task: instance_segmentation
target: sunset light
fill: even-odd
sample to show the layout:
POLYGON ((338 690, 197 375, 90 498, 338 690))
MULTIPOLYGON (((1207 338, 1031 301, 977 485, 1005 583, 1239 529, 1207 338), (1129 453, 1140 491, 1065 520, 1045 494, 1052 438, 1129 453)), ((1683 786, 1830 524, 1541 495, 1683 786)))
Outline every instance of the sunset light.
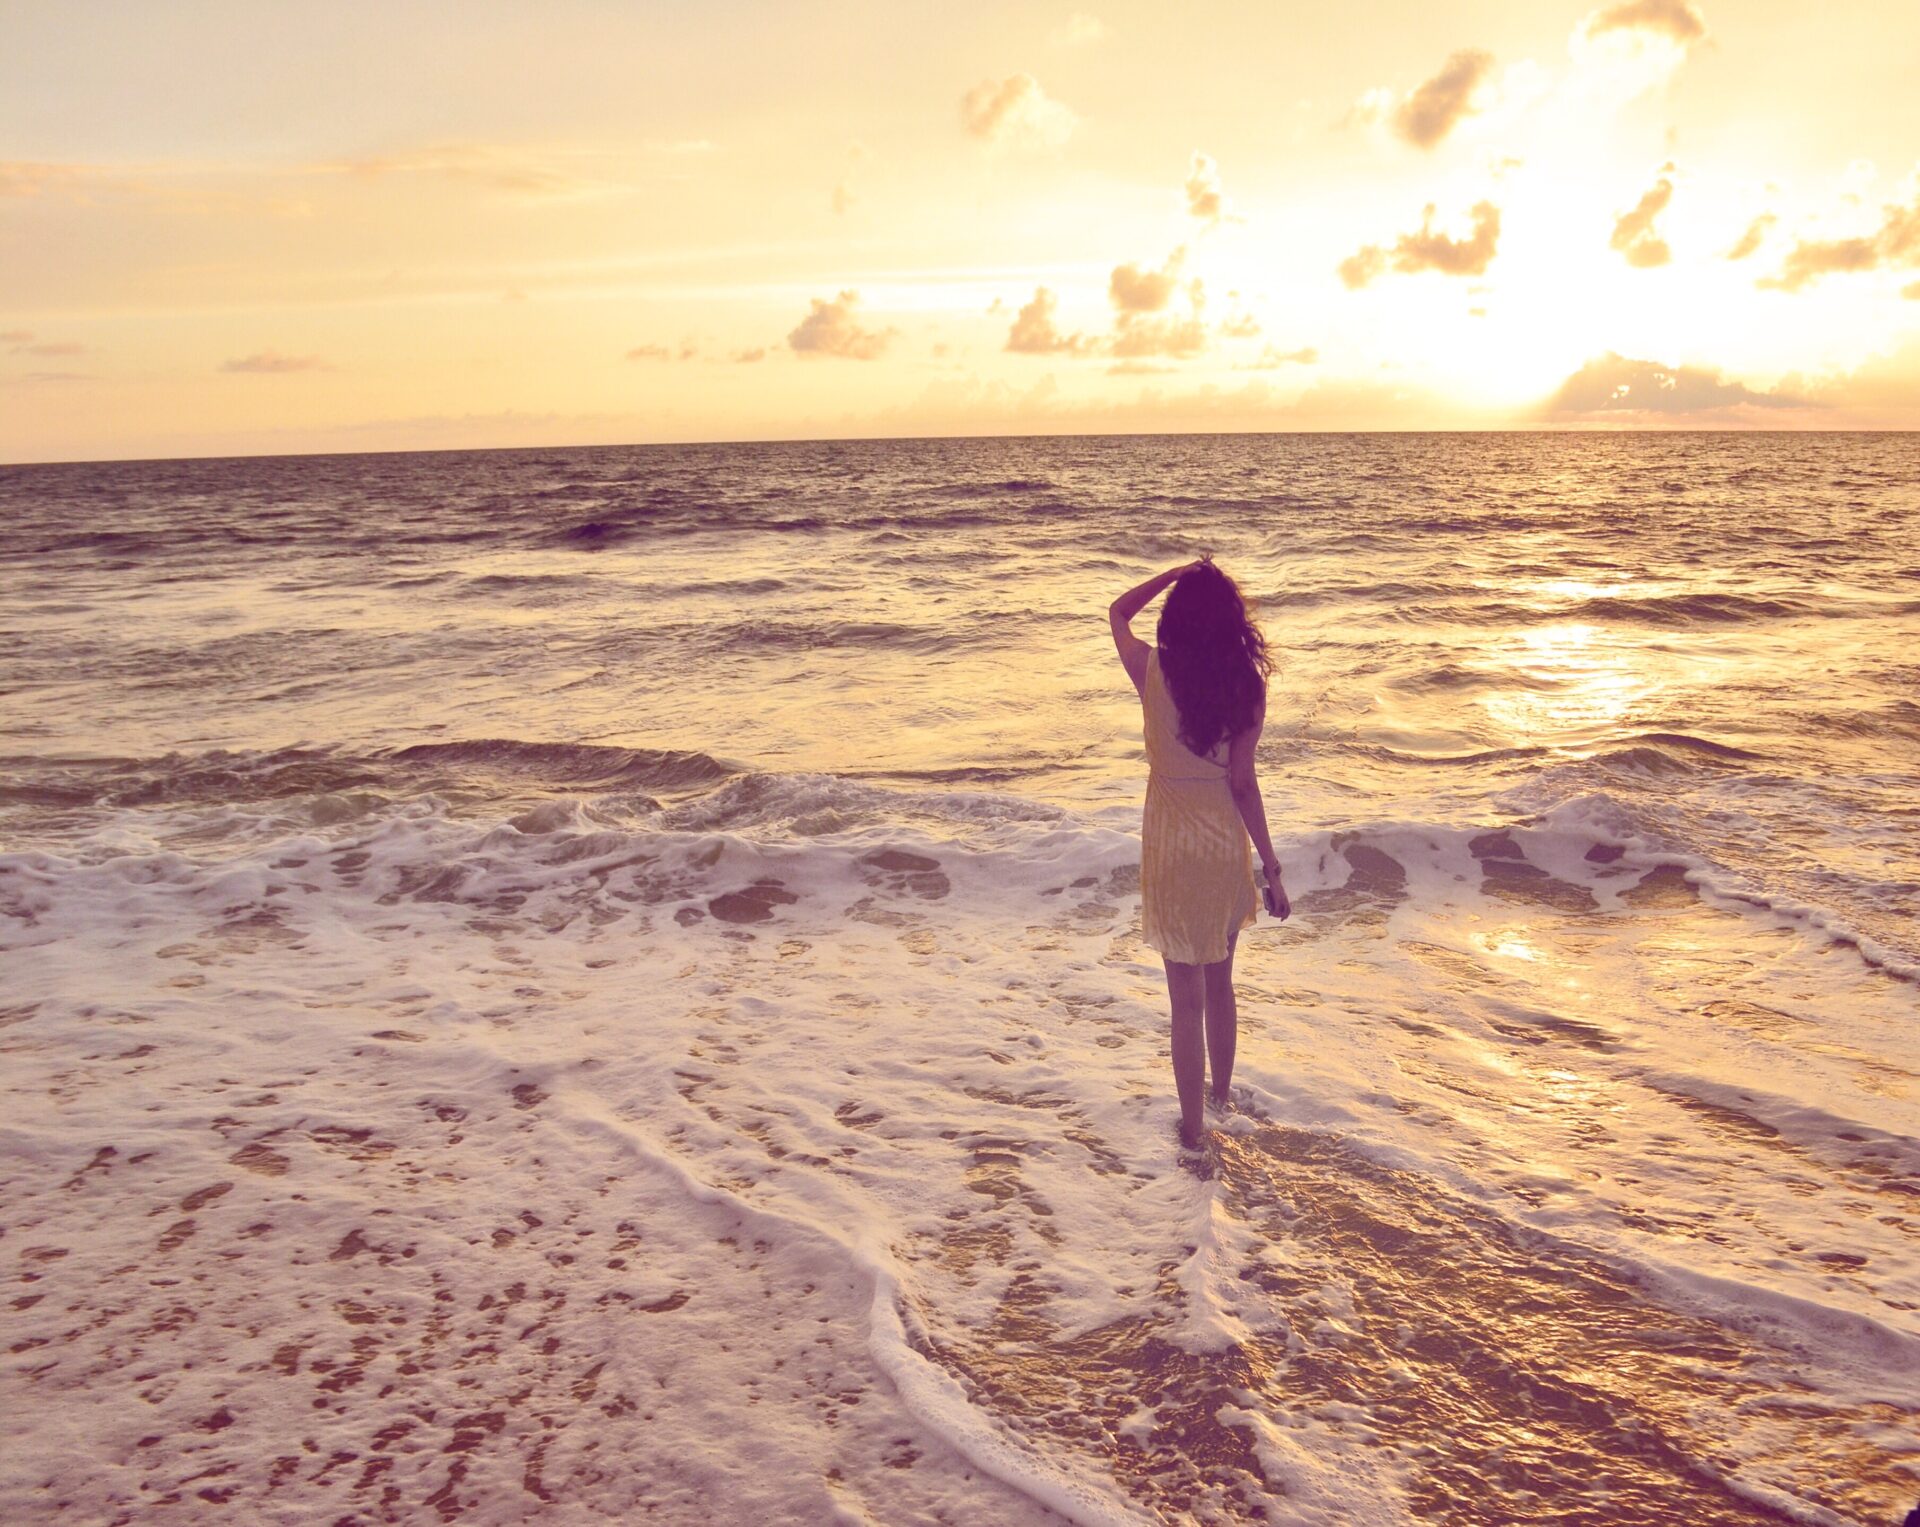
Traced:
POLYGON ((703 0, 0 0, 0 1414, 0 1527, 656 1527, 1920 1527, 1920 5, 1913 0, 1365 0, 1334 5, 703 0))
POLYGON ((0 459, 672 440, 1153 430, 1621 426, 1908 427, 1920 418, 1920 109, 1909 80, 1920 24, 1909 7, 1856 6, 1817 25, 1802 6, 1622 0, 1596 7, 1377 8, 1367 23, 1246 6, 1193 17, 1137 6, 1055 15, 1028 7, 763 9, 724 21, 699 9, 487 6, 461 10, 13 8, 0 58, 0 459))

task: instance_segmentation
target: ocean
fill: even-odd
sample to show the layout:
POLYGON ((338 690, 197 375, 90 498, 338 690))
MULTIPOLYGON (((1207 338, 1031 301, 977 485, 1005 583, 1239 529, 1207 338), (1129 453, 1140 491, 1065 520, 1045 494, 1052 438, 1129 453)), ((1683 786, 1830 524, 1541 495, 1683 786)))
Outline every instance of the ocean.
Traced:
POLYGON ((611 448, 0 468, 0 1200, 9 1265, 0 1512, 11 1522, 155 1522, 231 1507, 246 1521, 1432 1524, 1894 1523, 1920 1499, 1920 435, 1668 433, 1102 438, 611 448), (1139 937, 1140 713, 1106 632, 1106 603, 1151 572, 1209 551, 1243 584, 1279 657, 1258 764, 1295 914, 1241 936, 1239 1098, 1201 1167, 1178 1158, 1162 967, 1139 937))

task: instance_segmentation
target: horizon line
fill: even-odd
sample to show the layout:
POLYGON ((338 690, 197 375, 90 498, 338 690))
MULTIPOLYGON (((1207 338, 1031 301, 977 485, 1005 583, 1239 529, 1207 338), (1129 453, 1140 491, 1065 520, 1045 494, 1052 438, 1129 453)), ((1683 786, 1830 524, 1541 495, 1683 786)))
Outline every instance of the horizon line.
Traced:
POLYGON ((1539 425, 1534 426, 1334 429, 1078 431, 1066 432, 820 436, 773 436, 667 441, 583 441, 560 444, 424 446, 347 450, 209 452, 164 456, 104 456, 0 461, 0 471, 93 465, 134 465, 191 462, 295 460, 352 457, 607 450, 666 450, 737 446, 843 445, 955 442, 1220 438, 1329 437, 1442 435, 1758 435, 1920 435, 1917 428, 1800 426, 1784 428, 1722 425, 1539 425))

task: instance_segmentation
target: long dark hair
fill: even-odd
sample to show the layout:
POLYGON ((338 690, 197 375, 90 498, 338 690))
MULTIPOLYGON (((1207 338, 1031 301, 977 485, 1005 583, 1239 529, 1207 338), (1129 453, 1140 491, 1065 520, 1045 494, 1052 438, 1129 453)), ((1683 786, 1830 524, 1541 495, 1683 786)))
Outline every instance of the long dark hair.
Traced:
POLYGON ((1179 717, 1178 739, 1193 752, 1205 757, 1221 742, 1253 724, 1274 665, 1266 641, 1233 579, 1208 559, 1182 573, 1165 598, 1156 631, 1162 671, 1179 717))

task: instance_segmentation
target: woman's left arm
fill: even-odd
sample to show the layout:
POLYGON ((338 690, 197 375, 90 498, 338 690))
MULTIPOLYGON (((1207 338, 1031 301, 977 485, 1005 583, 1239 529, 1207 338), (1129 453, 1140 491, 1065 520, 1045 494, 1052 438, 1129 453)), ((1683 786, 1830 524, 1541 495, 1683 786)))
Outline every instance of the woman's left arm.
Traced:
POLYGON ((1130 623, 1153 599, 1196 563, 1189 563, 1158 573, 1119 596, 1109 607, 1110 627, 1117 652, 1137 691, 1143 688, 1150 646, 1131 632, 1130 623))

